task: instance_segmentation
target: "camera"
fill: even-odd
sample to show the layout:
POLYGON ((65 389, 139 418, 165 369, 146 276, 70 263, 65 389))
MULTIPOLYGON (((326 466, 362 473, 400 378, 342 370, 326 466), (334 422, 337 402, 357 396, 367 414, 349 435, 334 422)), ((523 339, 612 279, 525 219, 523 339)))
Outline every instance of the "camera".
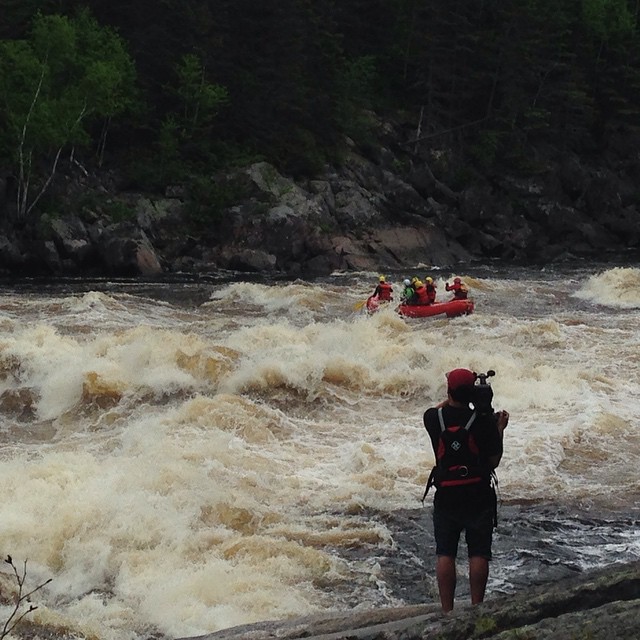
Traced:
POLYGON ((493 391, 487 380, 487 378, 494 376, 496 372, 493 370, 489 370, 485 373, 475 373, 476 377, 476 383, 474 384, 471 399, 474 409, 481 415, 493 414, 492 402, 493 396, 493 391))

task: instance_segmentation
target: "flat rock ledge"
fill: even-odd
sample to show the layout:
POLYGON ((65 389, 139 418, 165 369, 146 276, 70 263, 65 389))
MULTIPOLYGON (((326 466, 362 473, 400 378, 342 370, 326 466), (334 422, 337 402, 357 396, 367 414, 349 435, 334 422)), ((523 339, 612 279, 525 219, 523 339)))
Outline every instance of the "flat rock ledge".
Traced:
POLYGON ((534 587, 514 594, 492 597, 480 606, 458 605, 452 614, 444 615, 436 604, 379 609, 349 613, 326 614, 275 622, 264 622, 236 627, 198 637, 198 640, 393 640, 464 640, 484 638, 495 640, 589 640, 604 638, 619 640, 638 640, 640 636, 640 561, 628 564, 615 564, 603 569, 593 570, 550 584, 534 587))

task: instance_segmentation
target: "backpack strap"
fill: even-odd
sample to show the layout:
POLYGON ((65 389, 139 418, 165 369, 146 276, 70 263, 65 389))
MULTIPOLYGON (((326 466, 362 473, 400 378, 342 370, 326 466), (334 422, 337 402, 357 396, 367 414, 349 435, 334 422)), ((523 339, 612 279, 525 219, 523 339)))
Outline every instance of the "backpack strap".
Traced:
POLYGON ((490 480, 492 493, 493 505, 493 527, 496 528, 498 524, 498 506, 501 501, 499 492, 499 488, 498 477, 494 468, 491 472, 490 480))
MULTIPOLYGON (((443 417, 443 408, 439 406, 438 411, 438 418, 441 430, 441 432, 445 432, 446 428, 443 417)), ((464 428, 467 432, 474 422, 477 416, 475 409, 472 414, 464 428)))
MULTIPOLYGON (((432 468, 425 487, 424 493, 421 500, 423 504, 431 487, 435 485, 436 479, 437 465, 432 468)), ((441 430, 443 433, 446 429, 443 417, 443 408, 439 406, 437 414, 441 430)), ((477 417, 476 411, 473 412, 465 426, 464 429, 468 432, 477 417)), ((497 512, 494 517, 494 521, 497 521, 497 512)))
POLYGON ((474 410, 469 420, 465 426, 464 428, 466 431, 470 431, 469 430, 475 420, 477 416, 476 411, 474 410))
POLYGON ((435 485, 435 481, 436 467, 434 466, 431 471, 425 487, 425 489, 421 500, 423 504, 431 487, 435 485))

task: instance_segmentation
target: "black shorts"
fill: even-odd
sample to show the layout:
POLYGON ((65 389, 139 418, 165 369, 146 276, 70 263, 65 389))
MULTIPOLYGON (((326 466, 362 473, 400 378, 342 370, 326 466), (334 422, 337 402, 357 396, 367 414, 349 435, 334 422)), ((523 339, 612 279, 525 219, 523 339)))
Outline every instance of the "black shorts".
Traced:
POLYGON ((483 506, 479 509, 472 508, 468 509, 439 507, 436 499, 433 513, 434 533, 436 544, 436 555, 456 557, 461 533, 464 529, 469 557, 481 557, 491 560, 492 554, 492 538, 494 523, 494 509, 492 505, 483 506))

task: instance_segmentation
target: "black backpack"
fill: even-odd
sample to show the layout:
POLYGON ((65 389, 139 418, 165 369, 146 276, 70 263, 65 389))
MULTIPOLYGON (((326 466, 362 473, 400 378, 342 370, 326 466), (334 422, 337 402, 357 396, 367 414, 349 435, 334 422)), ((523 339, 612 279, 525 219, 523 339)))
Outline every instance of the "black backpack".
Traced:
POLYGON ((475 410, 464 427, 457 425, 445 426, 443 417, 442 408, 438 408, 438 417, 441 430, 436 455, 436 464, 433 468, 429 477, 422 500, 423 503, 431 486, 442 487, 453 487, 479 483, 488 478, 491 474, 481 462, 479 450, 470 429, 477 416, 475 410))

